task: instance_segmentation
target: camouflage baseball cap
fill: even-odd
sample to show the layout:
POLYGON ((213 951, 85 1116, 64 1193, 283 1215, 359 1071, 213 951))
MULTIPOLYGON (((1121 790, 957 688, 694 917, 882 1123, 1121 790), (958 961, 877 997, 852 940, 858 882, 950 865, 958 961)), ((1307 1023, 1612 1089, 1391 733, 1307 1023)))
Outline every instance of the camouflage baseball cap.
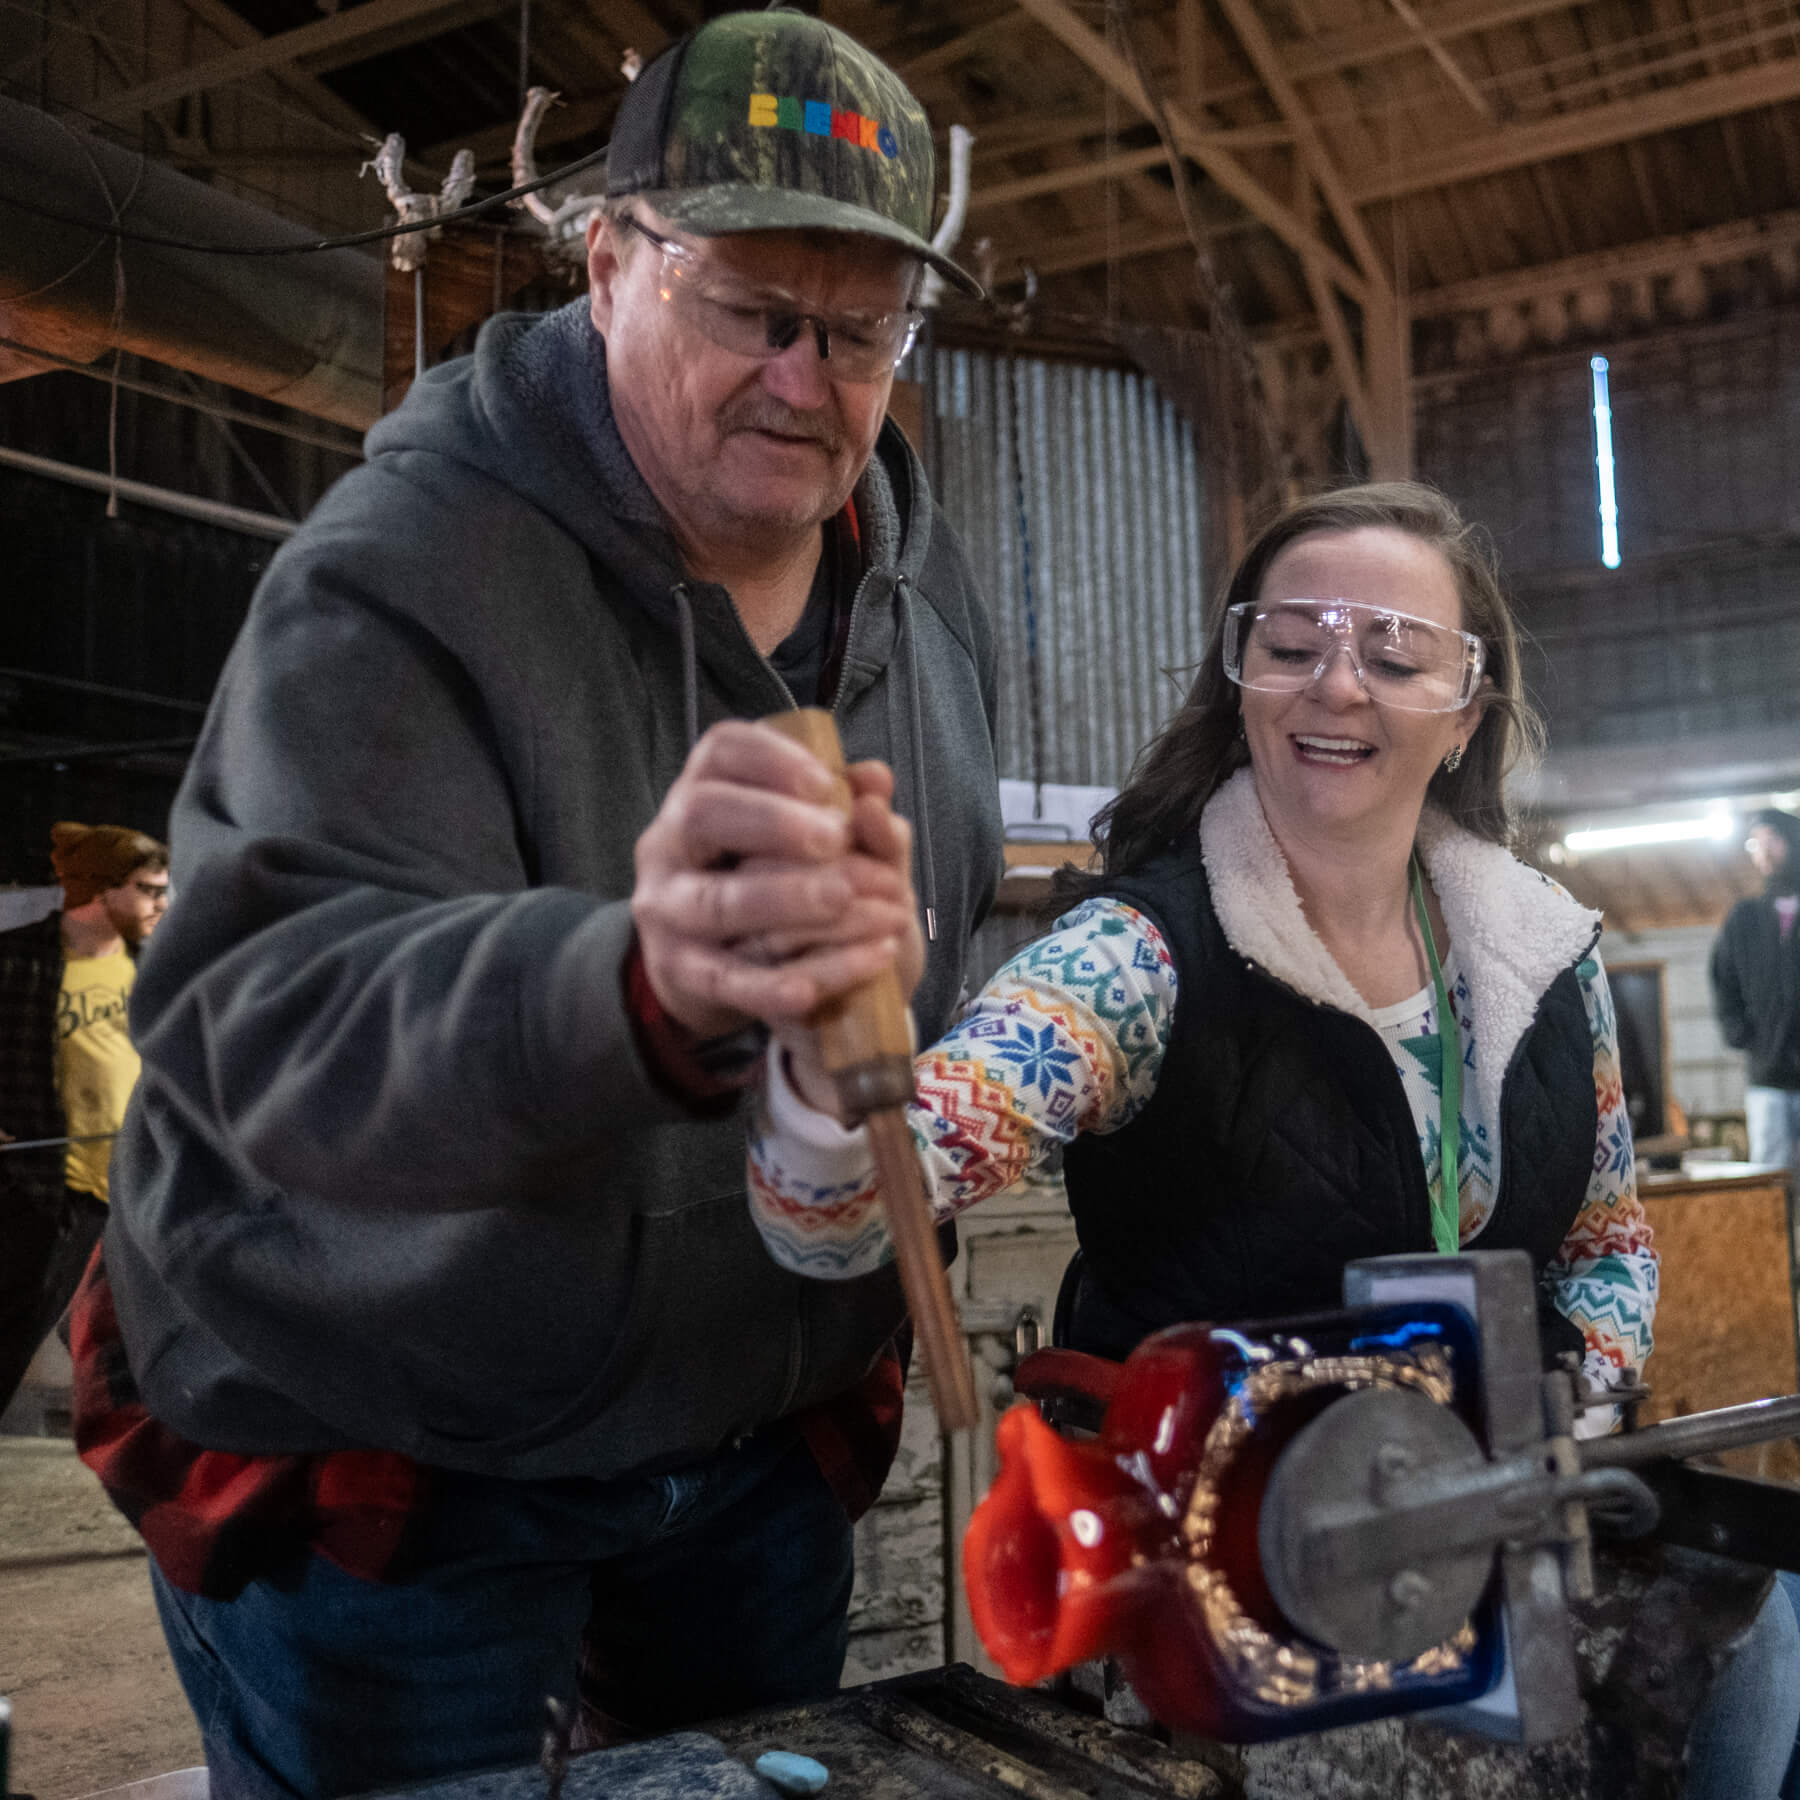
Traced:
POLYGON ((930 246, 935 160, 929 124, 920 105, 893 71, 843 32, 809 15, 786 9, 721 15, 691 34, 644 69, 626 95, 615 123, 606 170, 608 197, 639 194, 662 215, 698 235, 812 227, 867 234, 893 241, 918 255, 966 293, 980 295, 978 282, 930 246))

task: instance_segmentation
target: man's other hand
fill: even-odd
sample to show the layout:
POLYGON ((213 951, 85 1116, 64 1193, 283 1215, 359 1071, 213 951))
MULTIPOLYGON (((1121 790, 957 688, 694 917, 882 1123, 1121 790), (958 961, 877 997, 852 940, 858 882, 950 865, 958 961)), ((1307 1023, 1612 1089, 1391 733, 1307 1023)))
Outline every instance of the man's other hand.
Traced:
POLYGON ((857 764, 845 772, 854 798, 849 821, 834 806, 832 777, 808 751, 774 731, 749 722, 726 721, 705 733, 637 846, 633 914, 646 973, 665 1012, 702 1038, 722 1035, 755 1018, 774 1024, 797 1022, 827 999, 861 983, 897 960, 908 993, 924 964, 909 875, 910 831, 891 811, 892 777, 880 763, 857 764))

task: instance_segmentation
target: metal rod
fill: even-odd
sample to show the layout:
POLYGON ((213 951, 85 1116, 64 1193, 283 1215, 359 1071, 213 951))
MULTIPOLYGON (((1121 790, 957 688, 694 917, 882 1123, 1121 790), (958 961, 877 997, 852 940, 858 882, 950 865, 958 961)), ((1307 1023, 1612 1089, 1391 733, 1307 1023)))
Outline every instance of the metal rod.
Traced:
MULTIPOLYGON (((219 418, 361 461, 361 446, 356 440, 269 418, 207 398, 188 395, 152 382, 120 374, 117 378, 117 386, 191 411, 219 418)), ((0 349, 31 358, 54 369, 113 384, 112 374, 72 359, 41 350, 0 334, 0 349)))
MULTIPOLYGON (((241 467, 245 470, 277 516, 292 520, 296 519, 292 509, 261 468, 249 454, 228 422, 211 413, 202 414, 219 435, 241 467)), ((183 380, 194 386, 194 378, 183 373, 183 380)))
POLYGON ((175 738, 93 743, 0 754, 0 767, 25 767, 160 752, 184 752, 192 749, 197 740, 192 736, 175 738))
POLYGON ((141 704, 200 714, 207 711, 207 702, 181 699, 117 686, 10 666, 0 666, 0 678, 19 680, 141 704))
POLYGON ((424 266, 422 262, 414 271, 414 332, 415 342, 414 375, 415 382, 423 377, 426 369, 425 334, 425 277, 424 266))
POLYGON ((1654 1424, 1633 1432, 1581 1442, 1577 1449, 1584 1468, 1634 1467, 1661 1460, 1673 1460, 1800 1435, 1800 1393, 1691 1415, 1654 1424))
POLYGON ((117 494, 119 498, 247 534, 284 540, 295 532, 295 523, 265 514, 131 480, 111 478, 106 474, 0 446, 0 464, 93 491, 117 494))
POLYGON ((58 1148, 79 1143, 109 1141, 119 1136, 118 1132, 101 1133, 0 1142, 0 1154, 49 1148, 58 1148))

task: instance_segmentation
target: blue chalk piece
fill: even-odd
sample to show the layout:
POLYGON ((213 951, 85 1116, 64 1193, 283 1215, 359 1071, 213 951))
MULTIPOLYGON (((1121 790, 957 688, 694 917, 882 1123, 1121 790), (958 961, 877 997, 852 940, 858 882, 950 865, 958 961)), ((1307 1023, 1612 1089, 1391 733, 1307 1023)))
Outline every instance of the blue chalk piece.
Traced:
POLYGON ((825 1787, 830 1775, 825 1766, 810 1757, 787 1751, 769 1751, 757 1757, 754 1770, 785 1794, 807 1796, 818 1794, 825 1787))

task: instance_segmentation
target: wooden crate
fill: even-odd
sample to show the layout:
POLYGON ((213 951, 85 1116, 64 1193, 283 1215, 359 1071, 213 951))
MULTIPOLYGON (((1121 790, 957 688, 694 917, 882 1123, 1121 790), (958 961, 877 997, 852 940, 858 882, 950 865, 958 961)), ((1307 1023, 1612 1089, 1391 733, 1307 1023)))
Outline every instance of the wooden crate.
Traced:
MULTIPOLYGON (((1800 1383, 1796 1360, 1792 1238, 1786 1177, 1780 1172, 1738 1166, 1702 1177, 1649 1178, 1640 1190, 1661 1259, 1661 1290, 1655 1325, 1655 1348, 1646 1371, 1653 1397, 1644 1411, 1643 1423, 1795 1392, 1800 1383)), ((1721 1462, 1742 1473, 1800 1483, 1800 1441, 1787 1441, 1726 1453, 1721 1462)))

